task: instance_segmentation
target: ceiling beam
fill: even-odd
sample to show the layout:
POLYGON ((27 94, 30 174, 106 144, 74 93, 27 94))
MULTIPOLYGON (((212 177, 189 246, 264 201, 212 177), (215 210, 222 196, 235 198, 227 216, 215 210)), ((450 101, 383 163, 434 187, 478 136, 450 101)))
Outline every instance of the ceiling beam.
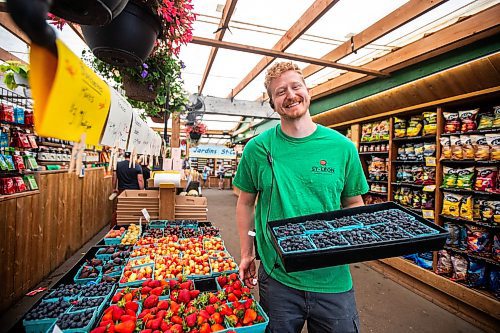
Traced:
MULTIPOLYGON (((500 33, 500 22, 497 17, 500 17, 500 5, 496 5, 447 27, 435 32, 375 60, 365 65, 365 67, 375 70, 384 70, 388 72, 392 72, 457 48, 471 43, 479 38, 485 38, 500 33)), ((346 73, 342 75, 310 89, 311 95, 313 99, 317 99, 372 79, 363 74, 355 73, 346 73)))
POLYGON ((212 114, 236 116, 247 117, 252 117, 268 119, 279 119, 279 115, 270 108, 269 104, 256 101, 237 100, 235 99, 221 98, 209 96, 203 96, 204 111, 199 111, 205 114, 212 114))
POLYGON ((30 44, 30 40, 24 32, 15 24, 10 16, 10 14, 6 12, 0 12, 0 25, 11 33, 15 36, 20 39, 27 44, 30 44))
MULTIPOLYGON (((235 9, 238 0, 226 0, 226 3, 224 7, 223 14, 220 20, 219 27, 216 33, 215 39, 222 41, 224 36, 225 32, 229 25, 230 19, 235 9)), ((205 69, 198 91, 199 94, 201 94, 203 90, 214 61, 218 51, 218 47, 212 47, 205 69)))
POLYGON ((194 36, 191 43, 208 46, 216 46, 222 48, 268 56, 275 58, 281 58, 308 63, 350 71, 378 77, 386 77, 390 75, 380 71, 368 69, 356 66, 353 66, 315 58, 268 49, 252 46, 229 42, 220 41, 201 37, 194 36))
MULTIPOLYGON (((415 19, 448 0, 411 0, 395 10, 361 32, 352 37, 352 41, 350 40, 346 41, 322 57, 321 59, 333 61, 337 61, 371 43, 407 23, 415 19)), ((303 69, 303 73, 304 77, 309 77, 325 67, 314 65, 309 65, 303 69)))
POLYGON ((0 47, 0 60, 5 61, 17 61, 22 63, 26 65, 29 65, 25 61, 19 58, 13 54, 6 50, 0 47))
MULTIPOLYGON (((316 0, 300 17, 275 45, 272 50, 279 51, 284 51, 290 46, 303 34, 318 20, 339 1, 337 0, 316 0)), ((238 94, 263 71, 275 58, 273 55, 262 58, 259 62, 232 91, 228 97, 234 97, 238 94)))

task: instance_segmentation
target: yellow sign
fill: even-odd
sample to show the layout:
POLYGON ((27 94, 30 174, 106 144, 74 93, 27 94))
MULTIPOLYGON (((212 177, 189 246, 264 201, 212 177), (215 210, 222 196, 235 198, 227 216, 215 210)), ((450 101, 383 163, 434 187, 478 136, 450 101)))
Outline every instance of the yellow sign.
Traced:
POLYGON ((58 56, 56 57, 42 47, 32 44, 30 55, 30 81, 34 102, 34 115, 35 129, 40 136, 47 136, 72 141, 79 141, 82 134, 86 132, 86 143, 95 145, 99 144, 99 140, 109 111, 111 97, 108 85, 103 81, 59 40, 56 41, 58 56))
POLYGON ((431 166, 435 167, 436 165, 436 158, 434 157, 427 157, 426 156, 425 161, 426 166, 431 167, 431 166))

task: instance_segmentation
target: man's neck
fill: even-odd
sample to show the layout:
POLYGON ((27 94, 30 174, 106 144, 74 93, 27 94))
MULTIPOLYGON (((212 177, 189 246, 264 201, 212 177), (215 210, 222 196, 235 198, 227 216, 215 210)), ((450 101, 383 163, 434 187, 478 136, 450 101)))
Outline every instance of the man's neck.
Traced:
POLYGON ((281 121, 281 130, 287 135, 294 138, 303 138, 308 136, 315 132, 317 126, 312 120, 309 114, 305 114, 302 118, 293 120, 282 118, 281 121))

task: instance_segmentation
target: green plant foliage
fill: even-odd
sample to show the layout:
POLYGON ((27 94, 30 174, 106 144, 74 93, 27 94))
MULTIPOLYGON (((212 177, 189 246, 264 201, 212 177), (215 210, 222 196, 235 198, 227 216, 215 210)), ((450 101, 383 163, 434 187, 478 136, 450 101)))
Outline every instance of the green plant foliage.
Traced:
POLYGON ((9 90, 14 90, 19 86, 19 82, 16 82, 15 78, 15 74, 16 74, 27 80, 29 73, 29 66, 18 61, 6 61, 4 64, 0 65, 0 72, 4 73, 4 82, 9 90))

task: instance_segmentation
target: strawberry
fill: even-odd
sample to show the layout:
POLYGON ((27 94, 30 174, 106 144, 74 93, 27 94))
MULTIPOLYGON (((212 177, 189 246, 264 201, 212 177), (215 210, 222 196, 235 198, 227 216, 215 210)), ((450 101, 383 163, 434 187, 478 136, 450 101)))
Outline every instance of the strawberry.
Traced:
POLYGON ((200 293, 200 291, 198 290, 190 290, 189 293, 190 293, 190 297, 191 299, 195 299, 200 293))
POLYGON ((247 300, 243 303, 243 304, 246 310, 247 309, 248 309, 252 307, 254 303, 253 299, 249 299, 247 300))
POLYGON ((107 327, 105 326, 102 326, 98 327, 92 330, 90 333, 105 333, 107 331, 107 327))
POLYGON ((131 321, 135 321, 137 320, 136 316, 124 315, 122 317, 121 315, 120 321, 122 322, 131 321))
POLYGON ((152 288, 148 286, 143 286, 141 290, 141 294, 146 295, 147 295, 151 292, 152 288))
POLYGON ((125 308, 126 310, 130 309, 131 310, 135 312, 133 313, 137 312, 139 304, 137 302, 133 302, 133 301, 131 302, 126 302, 125 304, 125 308))
POLYGON ((211 315, 210 320, 211 322, 220 324, 221 323, 223 322, 223 318, 219 312, 215 312, 215 313, 211 315))
POLYGON ((136 327, 136 325, 135 321, 130 320, 117 324, 114 328, 116 333, 133 333, 136 327))
POLYGON ((121 291, 119 292, 113 296, 112 301, 112 303, 118 303, 121 299, 123 296, 123 292, 121 291))
POLYGON ((234 293, 229 293, 231 294, 228 294, 227 300, 230 302, 237 302, 238 300, 238 299, 234 293))
POLYGON ((182 333, 183 331, 182 325, 180 324, 176 324, 174 325, 170 328, 170 331, 173 333, 182 333))
POLYGON ((168 322, 162 321, 161 325, 160 326, 161 331, 164 332, 168 331, 171 327, 172 326, 167 323, 168 322))
POLYGON ((234 281, 238 280, 238 275, 235 273, 231 273, 228 278, 230 281, 234 281))
POLYGON ((115 305, 116 306, 111 306, 113 307, 112 312, 112 318, 114 321, 118 321, 121 317, 123 315, 126 313, 123 309, 115 305))
POLYGON ((152 330, 150 329, 143 329, 145 330, 141 330, 140 333, 152 333, 152 330))
POLYGON ((250 308, 246 309, 243 320, 243 324, 247 325, 248 324, 252 323, 256 320, 257 316, 257 312, 254 310, 250 308))
POLYGON ((170 319, 172 323, 177 324, 182 324, 183 322, 182 318, 181 317, 177 315, 173 315, 170 319))
POLYGON ((153 289, 161 286, 161 282, 158 280, 151 280, 149 284, 149 287, 153 288, 153 289))
POLYGON ((209 305, 208 306, 207 305, 205 309, 211 316, 216 311, 214 306, 213 305, 209 305))
POLYGON ((234 295, 239 299, 240 299, 242 294, 241 290, 237 289, 233 290, 234 295))
POLYGON ((170 310, 175 314, 177 314, 179 311, 180 305, 176 302, 172 300, 170 302, 170 310))
POLYGON ((163 293, 163 287, 159 286, 160 287, 157 287, 151 290, 150 293, 152 295, 161 296, 163 293))
POLYGON ((169 306, 169 302, 165 300, 161 300, 160 302, 159 300, 158 306, 157 306, 159 310, 168 310, 169 306))
POLYGON ((185 289, 181 289, 179 292, 178 299, 179 302, 183 303, 187 303, 191 300, 190 295, 190 294, 189 290, 185 289))
POLYGON ((169 280, 169 284, 170 290, 174 290, 178 288, 179 284, 177 280, 169 280))
POLYGON ((158 296, 154 295, 150 295, 144 300, 143 304, 144 308, 152 308, 156 306, 157 306, 158 302, 159 301, 158 296))
POLYGON ((180 284, 180 288, 183 289, 187 289, 187 290, 191 289, 192 282, 191 280, 187 280, 187 281, 180 284))
POLYGON ((221 314, 222 315, 227 316, 232 315, 232 310, 227 304, 223 304, 220 308, 219 311, 221 314))
POLYGON ((242 288, 242 284, 240 280, 236 280, 232 285, 234 289, 238 290, 242 288))
POLYGON ((130 292, 126 293, 123 297, 123 300, 126 302, 132 301, 133 299, 133 294, 130 292))
POLYGON ((217 282, 219 283, 220 287, 224 287, 227 284, 228 280, 227 282, 227 277, 226 275, 222 275, 218 277, 217 278, 217 282))
POLYGON ((151 324, 151 329, 155 330, 159 329, 161 325, 162 319, 158 318, 154 320, 153 320, 151 324))
POLYGON ((226 321, 227 319, 228 324, 234 327, 238 322, 239 321, 236 315, 232 314, 228 316, 226 316, 226 321))
POLYGON ((146 314, 149 314, 150 310, 151 309, 145 309, 143 310, 142 310, 138 317, 138 319, 142 319, 146 314))
POLYGON ((203 317, 205 319, 209 319, 210 317, 210 315, 206 310, 202 309, 201 311, 200 309, 199 315, 203 317))
POLYGON ((216 332, 221 331, 225 329, 222 325, 217 323, 217 324, 212 325, 211 328, 212 332, 216 332))
POLYGON ((255 322, 260 323, 260 322, 264 322, 266 320, 260 315, 258 315, 255 321, 255 322))
POLYGON ((211 294, 211 296, 209 298, 209 302, 210 304, 214 304, 218 302, 219 300, 219 298, 213 294, 211 294))
POLYGON ((186 325, 189 327, 194 327, 196 323, 197 319, 197 314, 195 313, 193 313, 185 317, 186 325))
POLYGON ((200 315, 198 315, 196 319, 196 324, 199 326, 203 325, 202 324, 207 322, 207 318, 204 317, 200 315))
POLYGON ((207 333, 211 332, 211 328, 209 324, 210 323, 204 323, 200 328, 199 332, 202 333, 207 333))

